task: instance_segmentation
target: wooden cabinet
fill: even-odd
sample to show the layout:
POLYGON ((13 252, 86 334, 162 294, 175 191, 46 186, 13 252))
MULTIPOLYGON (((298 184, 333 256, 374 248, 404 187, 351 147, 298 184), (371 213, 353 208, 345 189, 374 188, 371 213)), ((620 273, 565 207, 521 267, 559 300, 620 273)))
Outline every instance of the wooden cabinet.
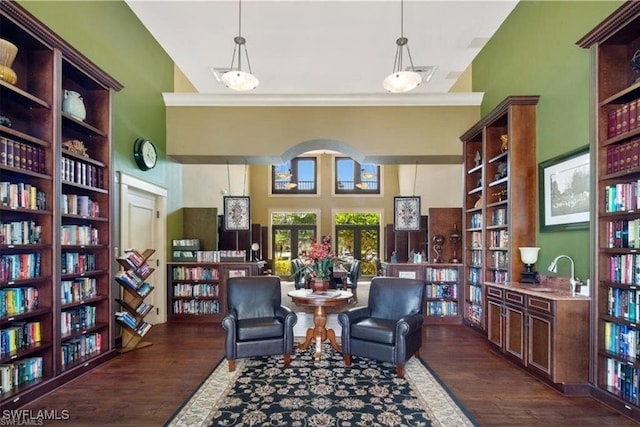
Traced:
POLYGON ((116 318, 123 327, 122 336, 122 343, 118 351, 123 353, 152 345, 150 341, 141 341, 152 326, 143 319, 152 310, 153 306, 144 302, 145 298, 153 291, 153 287, 146 280, 155 270, 147 262, 156 250, 147 249, 141 253, 135 250, 127 250, 124 256, 117 258, 118 262, 124 269, 115 276, 116 280, 122 287, 121 298, 115 300, 120 306, 120 310, 116 312, 116 318))
POLYGON ((460 301, 462 265, 458 264, 432 263, 383 263, 384 274, 388 276, 413 278, 425 281, 425 322, 429 324, 456 324, 462 322, 460 301))
POLYGON ((640 125, 638 118, 640 103, 640 74, 631 67, 631 58, 640 51, 640 2, 627 2, 577 42, 581 47, 591 48, 595 57, 596 101, 594 108, 596 120, 596 133, 592 150, 595 155, 595 166, 592 170, 596 177, 596 187, 592 199, 596 206, 594 259, 596 283, 594 295, 596 303, 594 313, 596 317, 593 339, 595 343, 593 390, 595 396, 636 420, 640 420, 640 406, 638 401, 640 368, 638 352, 640 337, 638 302, 640 275, 632 273, 640 268, 640 258, 637 254, 639 241, 636 230, 640 220, 640 200, 635 196, 640 176, 638 157, 640 142, 640 125), (624 197, 632 189, 634 197, 624 197))
POLYGON ((18 77, 16 82, 0 81, 0 116, 7 120, 0 124, 0 308, 0 327, 3 343, 0 359, 0 407, 8 409, 18 407, 89 370, 114 355, 113 347, 111 291, 111 204, 111 95, 120 85, 14 2, 2 1, 0 5, 0 37, 16 45, 19 51, 11 67, 18 77), (82 96, 86 114, 82 119, 62 110, 65 91, 74 91, 82 96), (14 371, 32 372, 14 382, 14 371), (11 301, 26 301, 22 305, 11 301))
POLYGON ((232 262, 226 263, 202 263, 187 262, 183 263, 167 263, 167 281, 168 303, 167 312, 169 321, 219 322, 226 313, 226 280, 231 277, 259 275, 259 265, 255 263, 232 262))
POLYGON ((506 99, 484 118, 461 136, 464 147, 464 193, 462 246, 464 270, 464 322, 479 329, 485 329, 484 295, 483 282, 505 283, 518 279, 523 266, 517 253, 519 246, 535 246, 536 218, 536 112, 537 96, 514 96, 506 99))
POLYGON ((557 290, 544 297, 544 293, 535 291, 535 287, 520 287, 516 284, 497 285, 487 283, 486 288, 487 332, 488 340, 511 360, 525 367, 528 371, 552 385, 560 391, 568 395, 584 395, 589 393, 588 377, 589 299, 584 297, 572 297, 566 292, 557 290))

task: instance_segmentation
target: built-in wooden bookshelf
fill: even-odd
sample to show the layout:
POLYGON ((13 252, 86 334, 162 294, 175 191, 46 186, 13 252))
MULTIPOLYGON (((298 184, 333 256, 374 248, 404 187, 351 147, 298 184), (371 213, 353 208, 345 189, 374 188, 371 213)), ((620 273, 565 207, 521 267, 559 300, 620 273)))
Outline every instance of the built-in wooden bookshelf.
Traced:
POLYGON ((480 121, 460 137, 464 146, 464 198, 463 215, 464 313, 464 322, 483 331, 485 327, 484 282, 501 283, 518 280, 523 267, 517 252, 519 247, 535 246, 536 218, 536 106, 539 96, 513 96, 506 99, 480 121))
POLYGON ((640 164, 638 160, 640 141, 640 124, 638 120, 640 101, 640 70, 634 70, 631 64, 632 56, 640 54, 640 2, 631 1, 624 4, 610 16, 576 43, 582 47, 591 48, 596 59, 596 80, 594 84, 597 89, 595 109, 596 121, 596 133, 594 142, 596 186, 595 193, 592 197, 596 206, 595 235, 596 247, 594 252, 596 285, 594 289, 595 306, 592 311, 595 318, 593 366, 595 387, 591 390, 595 396, 636 420, 640 420, 640 374, 639 349, 640 339, 638 295, 640 295, 640 278, 636 272, 640 264, 637 226, 640 218, 637 188, 640 181, 640 164))
POLYGON ((230 277, 259 275, 259 267, 257 263, 243 262, 174 262, 167 264, 167 312, 169 321, 214 322, 220 322, 226 313, 226 281, 230 277))
POLYGON ((0 80, 0 170, 0 255, 3 266, 0 281, 0 315, 0 329, 11 344, 3 347, 0 356, 0 407, 7 409, 18 407, 96 366, 114 355, 111 314, 111 115, 111 94, 122 87, 15 2, 3 1, 0 5, 0 38, 9 41, 19 49, 11 68, 17 76, 17 82, 0 80), (65 89, 81 93, 87 116, 82 120, 61 111, 65 89), (12 381, 14 370, 26 368, 33 374, 17 382, 12 381), (70 179, 70 164, 74 165, 74 178, 70 179), (27 304, 13 304, 14 299, 24 300, 27 304))
POLYGON ((462 322, 461 303, 460 297, 462 288, 462 264, 442 263, 383 263, 384 276, 401 277, 423 280, 425 284, 425 306, 424 310, 425 322, 429 324, 457 324, 462 322))
POLYGON ((123 256, 116 259, 123 269, 115 275, 115 279, 121 286, 121 297, 115 300, 120 306, 120 310, 115 313, 116 318, 122 326, 122 342, 117 351, 123 353, 152 345, 152 342, 142 340, 152 326, 143 319, 154 307, 143 300, 153 291, 153 287, 145 280, 156 270, 148 264, 148 260, 154 253, 155 249, 147 249, 141 253, 135 249, 126 250, 123 256))

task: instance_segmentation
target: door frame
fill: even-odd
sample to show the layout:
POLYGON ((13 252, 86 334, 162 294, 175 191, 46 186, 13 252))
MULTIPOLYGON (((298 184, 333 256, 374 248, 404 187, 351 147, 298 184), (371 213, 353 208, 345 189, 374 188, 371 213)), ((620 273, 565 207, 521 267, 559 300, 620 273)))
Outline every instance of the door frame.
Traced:
MULTIPOLYGON (((119 219, 119 229, 118 244, 114 246, 115 257, 120 256, 121 249, 119 247, 123 241, 127 241, 129 231, 126 224, 129 224, 128 217, 129 211, 127 207, 127 202, 130 191, 143 192, 155 196, 155 208, 157 212, 154 230, 154 241, 159 242, 159 246, 165 243, 165 246, 157 247, 155 255, 159 265, 156 268, 154 279, 156 286, 154 298, 157 302, 158 314, 157 318, 160 323, 166 323, 167 319, 167 301, 166 278, 166 245, 166 213, 167 197, 168 193, 167 189, 119 171, 116 175, 116 182, 119 190, 118 207, 120 212, 119 219)), ((143 250, 147 248, 137 248, 143 250)))

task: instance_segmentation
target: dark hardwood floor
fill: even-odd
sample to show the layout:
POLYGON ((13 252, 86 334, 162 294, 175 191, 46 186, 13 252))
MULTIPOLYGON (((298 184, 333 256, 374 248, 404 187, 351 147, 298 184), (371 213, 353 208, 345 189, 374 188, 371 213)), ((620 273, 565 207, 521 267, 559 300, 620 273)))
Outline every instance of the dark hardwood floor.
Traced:
MULTIPOLYGON (((22 408, 34 410, 69 410, 71 419, 57 422, 49 421, 45 425, 86 426, 162 426, 223 357, 223 332, 219 324, 157 324, 147 336, 154 344, 150 347, 120 355, 86 374, 22 408)), ((466 326, 430 326, 425 327, 425 344, 421 351, 422 357, 447 385, 482 426, 618 426, 637 425, 636 423, 595 400, 587 397, 566 398, 493 352, 482 335, 466 326)))

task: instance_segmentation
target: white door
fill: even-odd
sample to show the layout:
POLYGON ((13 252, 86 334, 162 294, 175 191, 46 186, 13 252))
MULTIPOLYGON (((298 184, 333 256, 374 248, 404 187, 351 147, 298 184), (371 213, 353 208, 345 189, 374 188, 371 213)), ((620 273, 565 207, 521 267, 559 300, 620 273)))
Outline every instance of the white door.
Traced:
MULTIPOLYGON (((137 188, 134 181, 121 174, 121 216, 120 220, 121 232, 120 251, 121 253, 130 248, 142 251, 148 248, 155 249, 155 253, 148 259, 148 264, 156 270, 145 280, 155 289, 144 299, 146 303, 153 305, 154 309, 145 317, 145 321, 151 324, 166 322, 166 299, 164 261, 164 207, 165 197, 149 191, 149 188, 137 188)), ((140 186, 144 187, 144 182, 140 186)))

